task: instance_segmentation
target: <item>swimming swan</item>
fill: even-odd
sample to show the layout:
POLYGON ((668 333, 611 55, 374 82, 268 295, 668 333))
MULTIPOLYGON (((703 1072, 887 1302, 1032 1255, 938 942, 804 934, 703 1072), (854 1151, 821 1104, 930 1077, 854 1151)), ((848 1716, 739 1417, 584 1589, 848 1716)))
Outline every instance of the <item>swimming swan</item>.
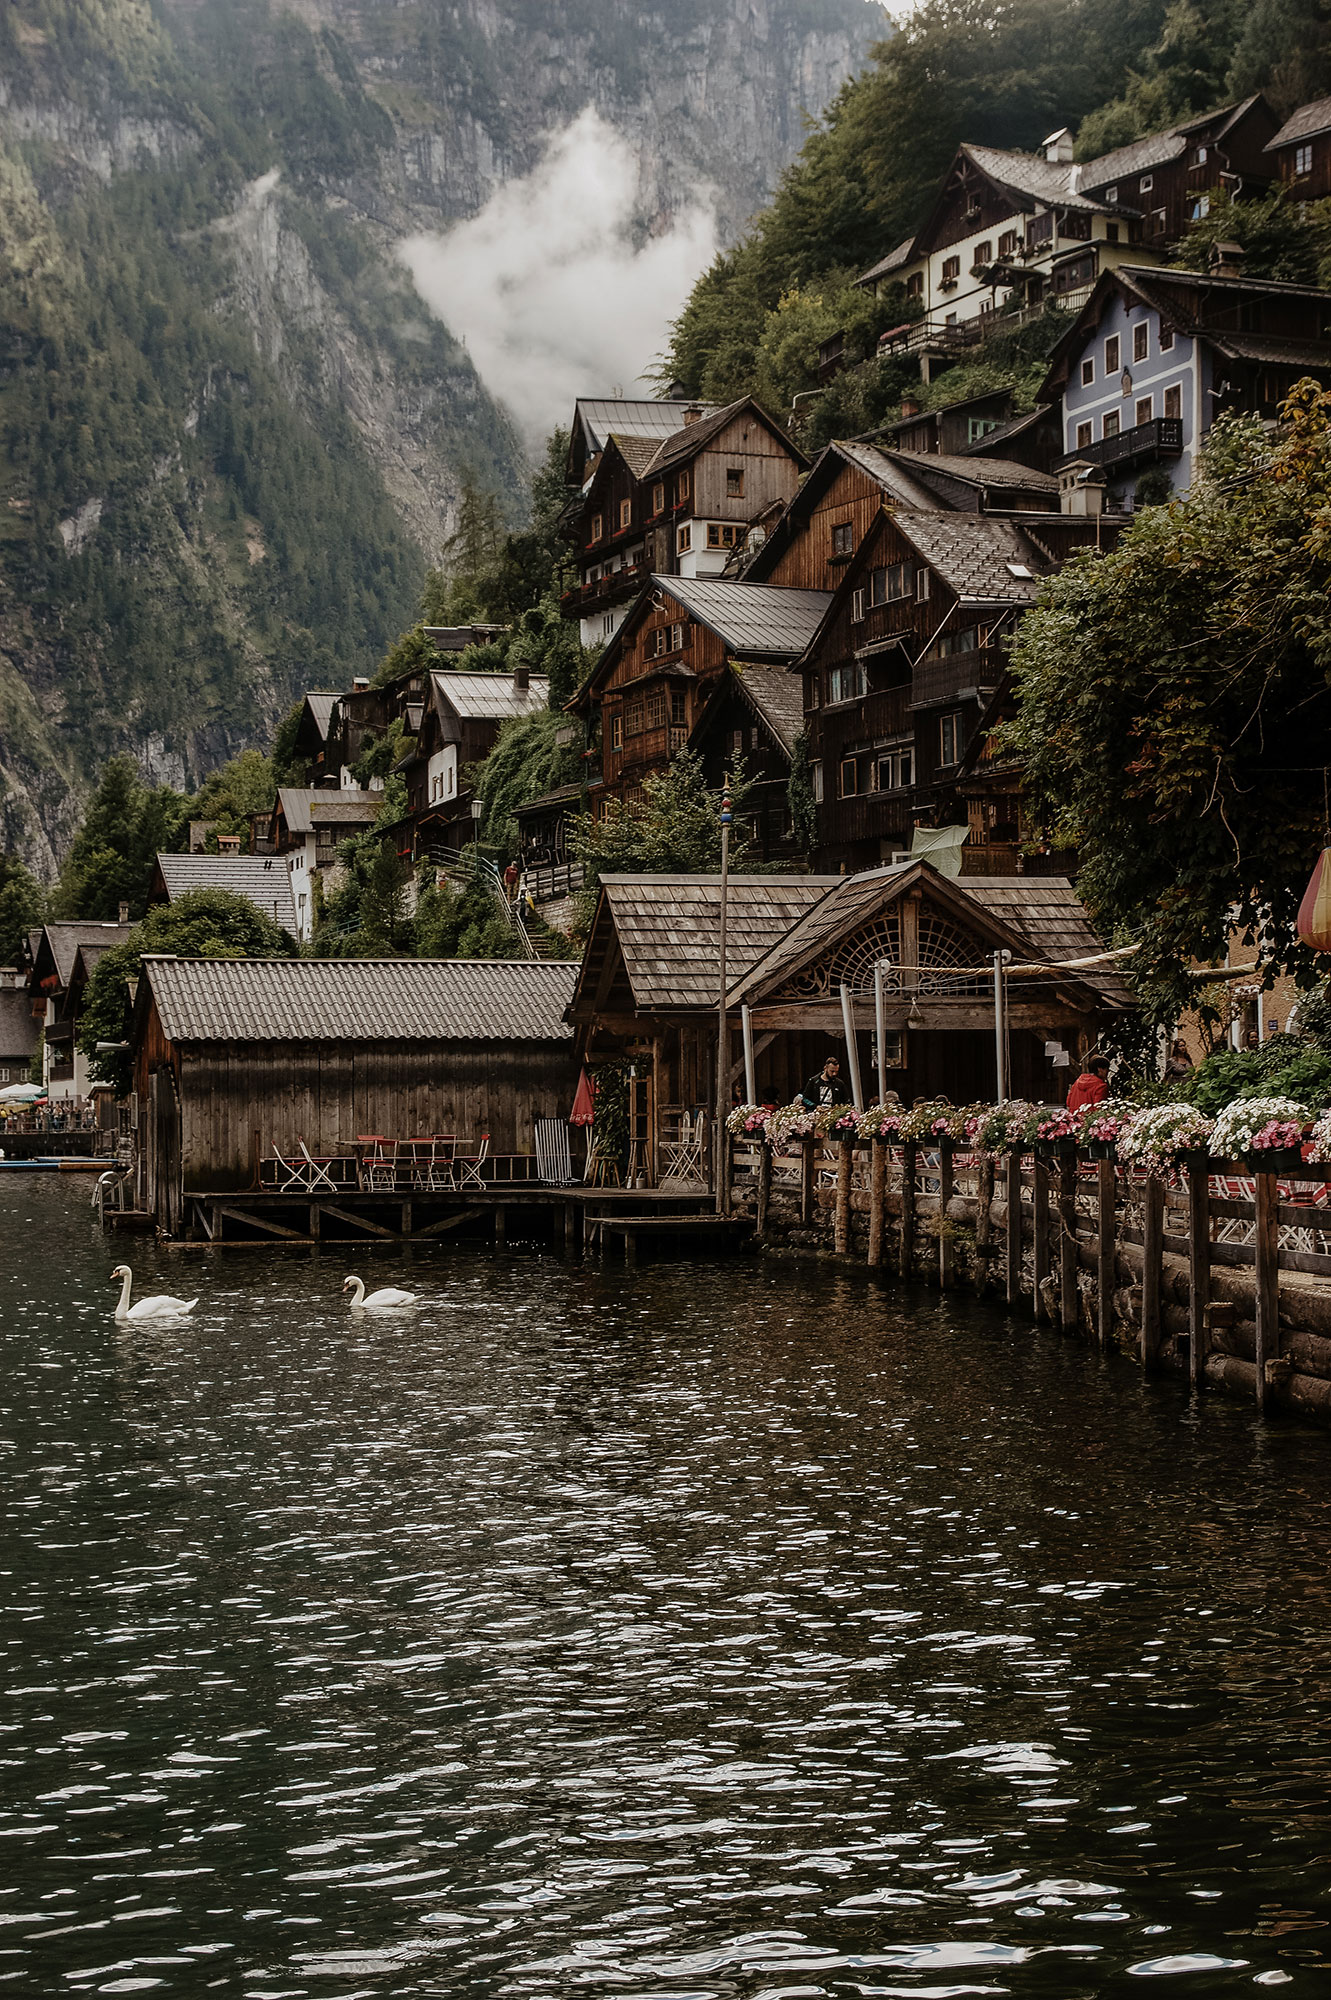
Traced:
POLYGON ((168 1295, 157 1295, 140 1299, 132 1307, 129 1303, 133 1276, 131 1268, 123 1264, 112 1270, 111 1279, 122 1281, 121 1295, 115 1311, 117 1321, 139 1321, 170 1317, 191 1312, 198 1303, 197 1297, 187 1301, 168 1295))
POLYGON ((364 1283, 358 1276, 349 1275, 344 1282, 343 1291, 352 1290, 351 1304, 353 1308, 364 1308, 373 1310, 403 1308, 416 1304, 418 1295, 404 1290, 390 1287, 382 1288, 366 1295, 364 1283))

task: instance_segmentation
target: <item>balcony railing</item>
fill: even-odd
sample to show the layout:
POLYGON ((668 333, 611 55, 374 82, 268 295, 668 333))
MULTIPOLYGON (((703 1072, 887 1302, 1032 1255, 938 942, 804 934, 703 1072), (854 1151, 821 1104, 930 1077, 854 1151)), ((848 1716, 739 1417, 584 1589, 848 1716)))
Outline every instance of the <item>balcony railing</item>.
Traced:
POLYGON ((1117 436, 1079 447, 1067 453, 1061 462, 1064 466, 1077 462, 1122 469, 1134 463, 1164 457, 1178 458, 1183 450, 1183 426, 1180 418, 1159 418, 1124 430, 1117 436))
POLYGON ((650 574, 649 566, 645 562, 626 566, 617 571, 572 587, 561 597, 561 606, 566 616, 587 615, 637 592, 650 574))
POLYGON ((976 691, 991 691, 999 685, 1003 663, 992 649, 981 649, 920 663, 913 669, 910 705, 912 709, 940 704, 976 691))

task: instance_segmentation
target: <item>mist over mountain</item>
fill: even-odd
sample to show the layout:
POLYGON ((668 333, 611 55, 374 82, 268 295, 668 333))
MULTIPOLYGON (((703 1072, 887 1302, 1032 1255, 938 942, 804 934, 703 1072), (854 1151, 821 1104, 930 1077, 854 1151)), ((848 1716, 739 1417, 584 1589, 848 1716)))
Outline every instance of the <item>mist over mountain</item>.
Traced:
POLYGON ((9 0, 0 13, 0 433, 0 839, 49 874, 101 764, 127 748, 150 777, 183 786, 269 729, 297 690, 369 669, 414 612, 424 571, 449 529, 464 470, 473 472, 521 514, 530 442, 582 378, 631 380, 665 344, 666 320, 713 249, 733 241, 801 145, 807 128, 885 31, 884 14, 862 0, 131 0, 9 0))

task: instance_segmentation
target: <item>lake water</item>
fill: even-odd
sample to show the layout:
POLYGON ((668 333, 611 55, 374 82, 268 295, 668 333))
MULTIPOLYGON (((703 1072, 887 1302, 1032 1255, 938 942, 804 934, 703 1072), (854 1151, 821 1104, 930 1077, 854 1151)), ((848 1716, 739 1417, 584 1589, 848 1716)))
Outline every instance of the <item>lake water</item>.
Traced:
MULTIPOLYGON (((3 1708, 0 1712, 0 1992, 277 1996, 609 1996, 609 2000, 1126 1995, 1150 1978, 1183 1997, 1279 1985, 1311 1998, 1331 1990, 1331 1437, 1257 1422, 1245 1406, 1187 1395, 999 1314, 776 1263, 577 1268, 532 1254, 431 1253, 409 1267, 429 1303, 410 1320, 352 1320, 339 1294, 346 1252, 166 1256, 91 1225, 87 1177, 0 1175, 3 1708), (107 1273, 127 1244, 144 1287, 202 1294, 188 1324, 118 1330, 107 1273)), ((361 1263, 362 1275, 395 1281, 402 1262, 361 1263)))

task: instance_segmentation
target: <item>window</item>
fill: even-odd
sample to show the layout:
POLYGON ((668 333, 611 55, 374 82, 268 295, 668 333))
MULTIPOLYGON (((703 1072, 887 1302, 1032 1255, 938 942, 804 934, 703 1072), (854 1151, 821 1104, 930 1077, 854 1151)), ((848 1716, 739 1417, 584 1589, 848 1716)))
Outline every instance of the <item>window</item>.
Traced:
POLYGON ((1076 448, 1082 449, 1091 445, 1093 441, 1093 423, 1088 421, 1078 423, 1076 431, 1076 448))
POLYGON ((945 657, 972 652, 977 649, 977 642, 983 644, 987 639, 987 631, 972 625, 939 636, 930 649, 930 657, 945 657))
POLYGON ((664 730, 667 725, 668 707, 666 692, 662 689, 649 693, 645 701, 645 726, 648 731, 664 730))
POLYGON ((832 530, 832 554, 849 556, 853 551, 853 524, 849 521, 834 524, 832 530))
POLYGON ((1095 367, 1093 358, 1083 359, 1081 366, 1081 385, 1088 386, 1093 384, 1095 377, 1095 367))
POLYGON ((1175 337, 1173 328, 1161 321, 1158 330, 1158 346, 1161 353, 1171 351, 1174 345, 1175 337))
POLYGON ((1147 396, 1137 400, 1135 408, 1135 422, 1138 426, 1150 423, 1153 418, 1153 397, 1147 396))
POLYGON ((1102 424, 1102 437, 1107 440, 1116 437, 1120 434, 1121 422, 1119 411, 1115 410, 1105 413, 1102 424))
POLYGON ((744 494, 744 470, 740 468, 728 467, 726 471, 726 493, 728 498, 742 498, 744 494))
POLYGON ((1121 366, 1121 345, 1119 335, 1114 335, 1106 339, 1104 349, 1104 374, 1108 377, 1118 373, 1121 366))
POLYGON ((913 751, 909 746, 882 753, 877 757, 874 788, 879 791, 895 791, 909 788, 913 782, 913 751))
POLYGON ((1108 222, 1105 228, 1105 241, 1110 244, 1117 244, 1120 239, 1120 231, 1118 222, 1108 222))
POLYGON ((804 676, 804 706, 807 712, 815 710, 820 706, 820 676, 816 673, 804 676))
POLYGON ((1210 195, 1203 195, 1193 199, 1190 205, 1190 220, 1194 222, 1206 219, 1210 211, 1210 195))
POLYGON ((670 700, 670 714, 672 726, 687 726, 688 716, 687 691, 681 688, 671 689, 670 700))
POLYGON ((1117 206, 1119 193, 1117 184, 1106 189, 1104 197, 1105 204, 1108 206, 1117 206))
POLYGON ((999 426, 999 418, 980 418, 972 417, 967 419, 968 443, 975 443, 999 426))
POLYGON ((851 619, 852 623, 861 623, 865 616, 866 594, 864 588, 858 588, 852 592, 851 619))
POLYGON ((712 522, 707 524, 707 549, 732 549, 742 544, 747 531, 742 524, 716 523, 712 522))
POLYGON ((1153 187, 1153 176, 1149 174, 1140 177, 1139 184, 1139 193, 1143 194, 1151 191, 1153 187))
POLYGON ((1208 156, 1208 149, 1206 145, 1200 145, 1195 149, 1194 160, 1195 166, 1203 166, 1207 164, 1208 156))
POLYGON ((1313 161, 1313 151, 1311 143, 1298 145, 1295 152, 1294 169, 1296 177, 1302 177, 1311 173, 1313 161))
POLYGON ((589 541, 593 544, 601 540, 603 535, 603 516, 598 512, 591 517, 589 533, 589 541))
POLYGON ((912 596, 914 589, 914 565, 906 561, 895 564, 876 568, 870 573, 869 588, 869 602, 871 607, 897 601, 912 596))
POLYGON ((1047 211, 1032 217, 1026 226, 1026 242, 1028 248, 1050 244, 1053 238, 1054 220, 1053 213, 1047 211))
POLYGON ((954 765, 959 761, 963 745, 962 724, 963 719, 960 711, 954 711, 939 718, 939 761, 942 766, 954 765))
POLYGON ((856 759, 850 758, 841 761, 839 769, 839 795, 843 798, 856 796, 858 789, 858 764, 856 759))
POLYGON ((907 282, 906 290, 909 299, 919 299, 923 296, 924 284, 923 273, 917 271, 911 274, 907 282))
POLYGON ((623 720, 622 713, 616 711, 610 719, 610 741, 612 751, 618 752, 622 749, 623 739, 623 720))
POLYGON ((928 570, 922 567, 916 573, 916 598, 919 603, 928 602, 930 595, 930 574, 928 570))
POLYGON ((1174 385, 1165 389, 1163 396, 1163 416, 1167 419, 1181 419, 1182 411, 1182 385, 1174 385))
POLYGON ((618 516, 619 528, 621 532, 632 525, 632 502, 630 498, 620 502, 618 516))
POLYGON ((681 502, 688 500, 691 492, 691 474, 689 468, 683 468, 677 476, 677 500, 681 502))
POLYGON ((628 739, 642 734, 644 727, 644 705, 641 699, 627 702, 624 712, 624 734, 628 739))
POLYGON ((810 771, 812 791, 815 803, 822 804, 824 797, 824 787, 823 766, 820 760, 811 762, 810 771))
POLYGON ((863 662, 850 662, 831 667, 828 677, 828 699, 831 704, 864 697, 867 685, 866 670, 863 662))
POLYGON ((1134 324, 1132 339, 1132 354, 1134 363, 1140 363, 1148 360, 1149 350, 1149 324, 1144 319, 1134 324))
POLYGON ((1018 231, 1010 230, 1000 235, 998 243, 998 254, 1000 259, 1006 259, 1016 256, 1020 239, 1018 231))
POLYGON ((943 261, 941 275, 941 281, 944 286, 955 286, 960 277, 961 263, 959 254, 947 257, 943 261))
POLYGON ((664 482, 656 482, 652 489, 651 505, 653 515, 658 515, 665 510, 665 489, 664 482))
POLYGON ((684 524, 677 529, 676 545, 678 554, 688 553, 691 549, 691 524, 684 524))
POLYGON ((972 268, 988 266, 993 260, 993 248, 991 240, 985 240, 976 246, 972 258, 972 268))

